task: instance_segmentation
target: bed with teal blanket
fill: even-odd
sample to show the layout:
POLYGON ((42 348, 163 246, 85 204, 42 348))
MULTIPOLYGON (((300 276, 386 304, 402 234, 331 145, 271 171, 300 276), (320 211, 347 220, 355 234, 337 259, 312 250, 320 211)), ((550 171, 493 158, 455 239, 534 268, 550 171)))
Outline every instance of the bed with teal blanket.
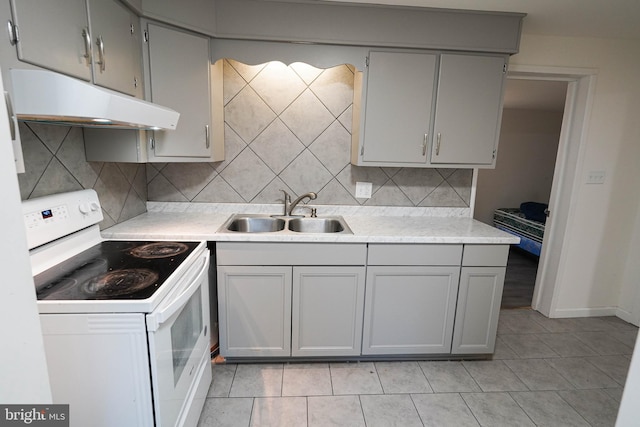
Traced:
POLYGON ((536 256, 540 256, 545 228, 545 223, 541 221, 530 219, 525 214, 520 208, 499 208, 494 211, 494 226, 497 228, 519 237, 521 240, 518 245, 514 245, 536 256))

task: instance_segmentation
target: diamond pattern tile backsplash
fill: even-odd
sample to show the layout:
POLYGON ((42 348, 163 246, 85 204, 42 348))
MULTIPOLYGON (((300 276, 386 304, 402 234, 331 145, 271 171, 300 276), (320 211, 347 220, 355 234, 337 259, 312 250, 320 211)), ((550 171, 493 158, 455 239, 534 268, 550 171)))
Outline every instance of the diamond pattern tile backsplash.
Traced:
POLYGON ((35 123, 19 123, 26 172, 18 175, 21 196, 22 200, 58 193, 93 188, 97 193, 102 205, 104 220, 100 223, 100 228, 106 228, 116 223, 124 221, 145 212, 147 196, 146 171, 144 165, 120 163, 86 162, 82 129, 77 127, 46 125, 35 123))
POLYGON ((394 206, 469 207, 471 194, 472 169, 439 169, 359 167, 350 164, 354 69, 347 64, 323 70, 299 63, 288 66, 278 62, 258 65, 247 65, 231 60, 224 60, 225 162, 147 164, 148 200, 156 201, 247 203, 278 203, 282 198, 281 188, 296 196, 309 191, 318 192, 317 204, 394 206), (369 199, 355 199, 355 181, 372 182, 374 195, 369 199))
POLYGON ((101 224, 102 229, 123 221, 146 211, 145 201, 217 202, 232 203, 278 203, 282 198, 281 188, 295 196, 310 191, 318 192, 317 204, 350 205, 451 207, 469 207, 471 193, 472 171, 468 169, 438 169, 357 167, 350 164, 353 87, 353 68, 345 65, 324 70, 298 63, 287 67, 279 62, 252 66, 225 60, 224 67, 225 143, 226 161, 214 163, 189 163, 139 164, 86 162, 82 128, 31 123, 19 123, 27 172, 18 175, 22 199, 89 188, 95 189, 102 203, 105 219, 101 224), (372 182, 374 195, 369 199, 355 199, 355 181, 372 182))

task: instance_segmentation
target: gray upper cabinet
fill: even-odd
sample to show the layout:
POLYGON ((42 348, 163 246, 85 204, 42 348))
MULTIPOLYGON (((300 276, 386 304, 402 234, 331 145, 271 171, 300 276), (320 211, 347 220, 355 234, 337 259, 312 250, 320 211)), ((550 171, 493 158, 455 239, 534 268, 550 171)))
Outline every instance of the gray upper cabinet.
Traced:
POLYGON ((136 23, 138 17, 117 0, 53 0, 44 2, 35 0, 12 0, 12 7, 17 43, 18 58, 22 61, 98 84, 105 87, 132 95, 140 95, 142 91, 138 88, 141 74, 140 63, 140 48, 132 31, 136 23))
POLYGON ((123 92, 134 96, 142 94, 141 46, 139 42, 139 21, 136 15, 118 1, 89 0, 89 13, 93 38, 93 74, 95 84, 123 92))
POLYGON ((448 54, 441 54, 434 126, 434 142, 431 149, 431 163, 438 165, 454 165, 493 166, 497 147, 502 110, 503 89, 506 76, 506 58, 501 56, 491 56, 448 54))
POLYGON ((208 37, 159 24, 149 22, 147 26, 148 40, 145 56, 147 91, 147 99, 181 112, 176 131, 155 131, 150 149, 149 161, 220 161, 224 159, 224 146, 222 104, 222 62, 210 64, 210 49, 208 37))
POLYGON ((372 162, 414 164, 424 165, 426 161, 428 132, 431 119, 437 56, 433 54, 413 53, 371 52, 369 56, 369 70, 367 82, 366 103, 363 125, 366 145, 361 151, 362 162, 372 162))
POLYGON ((22 61, 46 68, 88 81, 91 81, 91 39, 88 20, 86 0, 52 0, 44 1, 34 0, 12 0, 13 23, 19 36, 16 44, 18 57, 22 61))
POLYGON ((356 73, 354 96, 354 131, 352 135, 352 163, 361 166, 423 167, 494 167, 502 108, 503 89, 506 76, 506 55, 457 54, 426 52, 390 51, 382 52, 372 51, 369 55, 369 63, 365 73, 356 73))

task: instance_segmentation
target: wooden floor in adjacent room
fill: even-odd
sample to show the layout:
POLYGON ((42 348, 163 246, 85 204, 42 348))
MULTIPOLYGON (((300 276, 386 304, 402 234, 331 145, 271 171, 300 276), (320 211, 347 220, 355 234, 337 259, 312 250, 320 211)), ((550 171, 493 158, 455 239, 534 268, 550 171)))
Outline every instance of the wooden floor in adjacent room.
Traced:
POLYGON ((503 309, 530 308, 535 284, 539 258, 515 247, 510 247, 501 307, 503 309))

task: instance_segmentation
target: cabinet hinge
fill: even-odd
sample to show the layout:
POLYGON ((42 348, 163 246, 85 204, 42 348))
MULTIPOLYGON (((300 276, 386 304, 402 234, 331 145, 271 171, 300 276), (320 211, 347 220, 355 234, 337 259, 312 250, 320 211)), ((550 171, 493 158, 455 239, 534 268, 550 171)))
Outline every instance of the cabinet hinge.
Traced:
POLYGON ((145 43, 148 43, 149 41, 149 35, 147 30, 144 30, 143 33, 143 39, 145 43))
POLYGON ((7 20, 7 30, 9 38, 9 41, 12 46, 14 46, 18 43, 19 39, 18 29, 17 25, 14 25, 11 20, 7 20))
POLYGON ((507 63, 504 63, 503 66, 503 74, 507 72, 507 63))
POLYGON ((492 155, 492 159, 495 159, 496 157, 496 151, 494 148, 492 155))
POLYGON ((133 82, 134 88, 137 88, 138 86, 138 81, 137 77, 134 77, 133 82))
POLYGON ((149 138, 150 143, 151 147, 151 150, 155 151, 155 139, 153 136, 149 138))
POLYGON ((134 24, 130 24, 130 34, 133 35, 135 34, 135 29, 134 24))
POLYGON ((365 61, 365 63, 366 67, 368 67, 370 62, 370 58, 367 54, 365 61))

